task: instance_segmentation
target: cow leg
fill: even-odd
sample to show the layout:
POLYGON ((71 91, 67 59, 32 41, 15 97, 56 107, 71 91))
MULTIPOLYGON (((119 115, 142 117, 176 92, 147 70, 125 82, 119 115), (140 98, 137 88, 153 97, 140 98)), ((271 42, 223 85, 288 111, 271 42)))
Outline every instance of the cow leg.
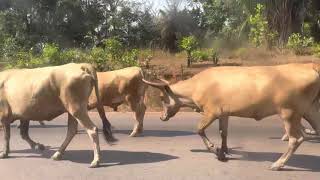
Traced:
MULTIPOLYGON (((316 131, 315 130, 311 130, 311 129, 304 127, 300 122, 300 128, 302 132, 306 135, 314 135, 312 136, 317 135, 316 131)), ((287 133, 285 133, 281 139, 283 141, 288 141, 289 139, 289 137, 287 133)))
POLYGON ((78 123, 76 119, 68 113, 68 128, 67 135, 64 141, 57 152, 51 157, 54 160, 61 160, 62 156, 66 149, 69 144, 73 138, 76 134, 77 133, 78 123))
POLYGON ((4 143, 3 152, 0 153, 0 159, 8 158, 9 157, 10 147, 10 122, 8 121, 2 121, 3 128, 4 132, 4 143))
POLYGON ((198 133, 202 139, 205 145, 209 151, 215 153, 217 155, 219 160, 224 158, 225 160, 225 157, 219 157, 219 148, 218 148, 210 141, 206 135, 205 130, 208 126, 218 118, 214 115, 208 114, 206 114, 203 119, 202 119, 198 125, 198 133))
POLYGON ((289 137, 288 149, 286 153, 285 153, 274 163, 273 164, 270 169, 273 170, 280 170, 285 164, 297 149, 302 143, 304 140, 303 133, 302 135, 300 123, 301 119, 302 118, 298 115, 290 112, 288 116, 284 118, 285 129, 289 137))
POLYGON ((29 125, 30 121, 28 120, 20 120, 20 134, 23 140, 24 140, 29 144, 32 149, 40 150, 44 150, 45 148, 45 146, 39 143, 37 143, 32 140, 29 135, 29 125))
POLYGON ((143 121, 146 109, 146 107, 143 101, 143 99, 141 99, 140 102, 136 103, 133 102, 134 100, 129 101, 129 104, 132 110, 133 112, 134 110, 134 116, 135 122, 133 130, 131 134, 130 133, 130 137, 134 137, 137 136, 143 132, 143 121))
POLYGON ((218 153, 228 154, 227 140, 228 130, 228 124, 229 118, 228 116, 224 116, 224 117, 219 118, 219 130, 222 141, 221 146, 221 151, 218 153))
POLYGON ((90 119, 88 115, 87 109, 83 109, 72 114, 73 116, 83 128, 85 128, 90 138, 93 143, 94 154, 94 158, 90 166, 92 168, 98 167, 100 162, 100 148, 99 141, 98 130, 97 128, 90 119))

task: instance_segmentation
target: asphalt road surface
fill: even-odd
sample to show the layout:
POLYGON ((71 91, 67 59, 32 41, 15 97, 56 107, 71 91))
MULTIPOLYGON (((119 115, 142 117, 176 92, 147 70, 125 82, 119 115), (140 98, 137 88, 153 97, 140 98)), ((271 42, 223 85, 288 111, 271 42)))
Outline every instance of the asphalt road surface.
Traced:
MULTIPOLYGON (((170 179, 174 180, 187 179, 216 179, 227 180, 232 179, 241 180, 260 179, 289 180, 320 180, 320 141, 304 142, 288 163, 284 170, 276 172, 267 169, 287 148, 287 143, 280 140, 283 132, 281 120, 276 116, 265 119, 259 122, 251 119, 231 118, 230 123, 228 144, 232 154, 228 162, 219 162, 214 155, 208 152, 199 136, 195 134, 197 123, 202 116, 194 113, 180 113, 168 122, 160 122, 158 113, 147 113, 145 119, 145 129, 144 136, 135 138, 127 137, 133 126, 132 113, 107 113, 115 129, 115 135, 120 141, 116 144, 111 146, 106 143, 100 133, 100 138, 102 158, 101 167, 96 169, 88 168, 93 156, 91 141, 81 128, 78 135, 73 139, 66 152, 62 161, 54 161, 49 158, 64 140, 66 133, 66 115, 61 116, 55 120, 47 123, 47 128, 42 128, 37 122, 32 122, 30 132, 32 138, 48 146, 43 152, 33 150, 21 139, 16 127, 12 126, 11 148, 12 152, 9 159, 0 160, 0 179, 4 180, 27 179, 25 180, 50 179, 58 180, 63 179, 73 180, 92 179, 110 180, 119 179, 129 180, 142 179, 170 179)), ((217 121, 208 128, 207 132, 211 140, 217 144, 221 143, 217 128, 217 121)), ((90 113, 91 118, 101 128, 101 123, 96 113, 90 113)), ((1 131, 1 146, 3 136, 1 131)))

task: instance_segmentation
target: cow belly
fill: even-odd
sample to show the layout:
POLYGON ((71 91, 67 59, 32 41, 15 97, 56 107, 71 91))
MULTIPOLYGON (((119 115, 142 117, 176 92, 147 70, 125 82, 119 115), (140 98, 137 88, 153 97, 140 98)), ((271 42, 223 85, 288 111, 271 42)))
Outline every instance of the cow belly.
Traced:
POLYGON ((273 115, 277 113, 277 111, 275 108, 275 106, 262 106, 264 105, 258 106, 254 105, 254 106, 247 107, 239 109, 231 109, 230 114, 231 116, 235 116, 247 118, 252 118, 256 120, 260 120, 266 117, 273 115))
POLYGON ((65 109, 59 99, 51 98, 41 98, 34 100, 36 99, 31 100, 27 103, 21 103, 20 105, 16 105, 12 104, 11 106, 13 115, 18 119, 22 119, 43 120, 50 120, 53 118, 58 116, 64 112, 65 112, 65 109))

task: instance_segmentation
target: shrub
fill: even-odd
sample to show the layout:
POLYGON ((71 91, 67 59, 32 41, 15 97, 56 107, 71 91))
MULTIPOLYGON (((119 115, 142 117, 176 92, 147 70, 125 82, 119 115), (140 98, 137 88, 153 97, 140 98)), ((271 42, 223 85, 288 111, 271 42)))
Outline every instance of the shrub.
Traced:
POLYGON ((192 51, 196 49, 198 45, 197 39, 193 36, 187 36, 182 39, 180 43, 180 47, 181 49, 186 51, 187 53, 187 65, 189 68, 192 62, 192 54, 191 56, 192 51))
POLYGON ((207 51, 199 50, 195 50, 191 52, 191 55, 192 61, 200 62, 203 61, 207 61, 209 60, 209 56, 210 56, 208 52, 207 51))
POLYGON ((295 33, 291 34, 288 40, 287 47, 292 50, 293 50, 296 55, 303 55, 308 54, 310 53, 309 48, 313 45, 314 41, 312 37, 301 36, 299 33, 295 33))
POLYGON ((89 62, 95 65, 99 72, 100 71, 108 70, 112 69, 110 63, 109 65, 107 55, 104 49, 100 48, 92 48, 90 52, 90 57, 89 62))
POLYGON ((265 8, 262 4, 257 4, 254 15, 250 15, 249 20, 250 29, 249 36, 249 40, 254 46, 259 47, 263 45, 267 45, 270 47, 274 46, 276 42, 277 32, 273 31, 268 27, 268 23, 267 19, 264 14, 265 8))
POLYGON ((114 60, 121 59, 122 53, 124 52, 124 48, 121 42, 119 41, 115 38, 110 38, 103 41, 104 44, 104 47, 106 51, 110 57, 111 58, 114 60))
POLYGON ((214 49, 211 49, 211 57, 214 65, 218 65, 219 60, 219 56, 218 52, 214 49))
POLYGON ((139 51, 137 49, 133 49, 129 51, 126 51, 123 55, 121 59, 121 68, 133 66, 138 66, 138 57, 139 51))
POLYGON ((312 49, 312 53, 316 56, 320 58, 320 44, 318 43, 316 44, 314 44, 311 49, 312 49))
POLYGON ((90 61, 90 54, 84 52, 79 49, 71 49, 67 50, 60 52, 60 57, 59 57, 61 64, 71 63, 71 62, 75 63, 88 62, 90 61))
POLYGON ((55 44, 51 44, 47 43, 48 44, 45 44, 43 49, 42 52, 41 58, 47 63, 53 65, 59 65, 63 64, 62 59, 60 57, 60 51, 59 47, 55 44))

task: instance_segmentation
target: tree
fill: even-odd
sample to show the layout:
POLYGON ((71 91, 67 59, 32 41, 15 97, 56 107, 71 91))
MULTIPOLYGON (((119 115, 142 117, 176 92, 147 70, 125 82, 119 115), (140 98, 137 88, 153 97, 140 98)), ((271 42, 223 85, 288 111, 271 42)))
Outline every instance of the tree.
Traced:
POLYGON ((191 67, 190 66, 192 62, 192 57, 191 55, 192 51, 196 49, 198 45, 198 43, 195 37, 193 36, 187 36, 189 37, 184 37, 181 41, 180 45, 181 49, 185 50, 187 53, 187 67, 191 67))

